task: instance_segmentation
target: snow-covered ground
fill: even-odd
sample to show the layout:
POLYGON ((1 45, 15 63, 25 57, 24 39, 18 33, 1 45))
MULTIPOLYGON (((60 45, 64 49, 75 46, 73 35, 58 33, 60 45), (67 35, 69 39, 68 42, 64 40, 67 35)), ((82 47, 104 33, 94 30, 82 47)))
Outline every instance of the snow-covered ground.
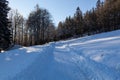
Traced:
POLYGON ((105 33, 84 37, 82 38, 74 39, 66 41, 53 42, 42 46, 24 47, 17 49, 9 51, 4 52, 0 54, 0 80, 120 80, 120 30, 119 30, 111 32, 105 33))

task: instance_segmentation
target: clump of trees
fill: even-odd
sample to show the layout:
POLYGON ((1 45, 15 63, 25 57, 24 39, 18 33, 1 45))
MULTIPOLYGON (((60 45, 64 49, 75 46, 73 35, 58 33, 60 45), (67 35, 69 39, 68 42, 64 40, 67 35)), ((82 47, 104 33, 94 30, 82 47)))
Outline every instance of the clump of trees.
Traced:
POLYGON ((28 36, 29 34, 29 40, 28 38, 29 42, 28 40, 29 43, 27 44, 32 45, 36 45, 43 44, 50 41, 54 40, 54 34, 55 28, 53 23, 52 22, 50 13, 45 9, 38 8, 40 7, 37 5, 34 11, 30 13, 30 14, 27 21, 26 25, 28 36))
POLYGON ((14 46, 15 43, 16 44, 22 44, 23 42, 23 37, 25 25, 25 20, 23 16, 17 11, 19 10, 10 10, 10 11, 8 15, 9 20, 11 23, 11 29, 12 31, 11 32, 13 37, 12 41, 14 46))
POLYGON ((28 19, 26 19, 17 11, 19 10, 11 10, 8 15, 10 22, 11 20, 11 24, 13 39, 13 44, 23 45, 25 46, 38 45, 46 43, 54 40, 55 38, 55 27, 52 21, 50 13, 45 9, 40 8, 39 5, 36 5, 34 10, 29 14, 28 19))
POLYGON ((70 16, 65 19, 65 21, 61 22, 59 22, 57 30, 58 41, 60 39, 66 39, 72 37, 79 37, 89 35, 96 34, 98 33, 110 31, 120 29, 120 0, 106 0, 103 2, 102 2, 99 0, 98 0, 96 4, 96 7, 91 9, 92 10, 88 11, 84 14, 82 12, 79 7, 77 8, 75 13, 73 17, 70 17, 70 16))
POLYGON ((4 0, 0 0, 0 49, 5 49, 9 47, 11 46, 9 45, 13 45, 17 44, 26 46, 37 45, 38 45, 50 42, 50 41, 54 41, 71 38, 71 37, 75 38, 76 37, 80 37, 88 35, 96 34, 98 33, 110 31, 120 29, 120 0, 106 0, 103 2, 102 2, 99 0, 97 1, 96 6, 97 7, 93 8, 85 13, 83 14, 79 7, 77 7, 75 14, 72 16, 66 17, 65 21, 60 21, 57 27, 55 27, 53 22, 52 21, 50 13, 45 9, 40 8, 39 5, 36 5, 35 9, 29 14, 28 19, 26 19, 17 11, 19 10, 11 10, 8 6, 8 1, 4 0), (8 20, 7 18, 7 14, 9 10, 10 10, 10 11, 8 15, 8 20))

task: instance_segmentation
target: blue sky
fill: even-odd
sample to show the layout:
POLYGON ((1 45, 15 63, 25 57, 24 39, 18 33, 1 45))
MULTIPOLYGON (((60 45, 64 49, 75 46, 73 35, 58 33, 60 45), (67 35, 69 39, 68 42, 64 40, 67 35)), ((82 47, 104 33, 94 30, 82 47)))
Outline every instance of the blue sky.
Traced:
POLYGON ((52 19, 56 26, 60 20, 61 21, 65 20, 66 16, 73 16, 75 12, 77 7, 79 6, 83 13, 87 11, 88 10, 89 10, 93 7, 95 7, 97 0, 8 0, 9 2, 9 6, 13 8, 14 9, 18 9, 19 12, 26 18, 28 17, 29 13, 33 10, 34 10, 35 5, 38 4, 39 4, 40 7, 43 8, 47 9, 50 13, 52 15, 52 19))

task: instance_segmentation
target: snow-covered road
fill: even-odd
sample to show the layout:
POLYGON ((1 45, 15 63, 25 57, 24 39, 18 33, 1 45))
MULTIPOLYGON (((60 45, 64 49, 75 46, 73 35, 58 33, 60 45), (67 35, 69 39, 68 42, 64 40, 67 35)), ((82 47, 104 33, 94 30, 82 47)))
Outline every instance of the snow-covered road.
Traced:
POLYGON ((116 31, 111 32, 81 38, 65 41, 54 42, 41 46, 25 47, 14 50, 8 51, 1 54, 0 55, 0 80, 120 80, 120 34, 120 30, 116 31))

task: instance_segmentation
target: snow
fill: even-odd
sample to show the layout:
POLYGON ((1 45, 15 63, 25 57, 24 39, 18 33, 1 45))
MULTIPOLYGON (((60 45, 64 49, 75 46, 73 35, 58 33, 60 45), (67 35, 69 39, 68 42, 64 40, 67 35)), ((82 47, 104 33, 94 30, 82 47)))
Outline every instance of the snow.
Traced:
POLYGON ((116 30, 118 31, 114 31, 95 35, 91 36, 86 36, 86 37, 69 40, 66 41, 52 42, 48 44, 36 46, 27 47, 23 47, 13 50, 7 51, 3 51, 0 55, 0 80, 120 80, 120 34, 120 30, 116 30))

